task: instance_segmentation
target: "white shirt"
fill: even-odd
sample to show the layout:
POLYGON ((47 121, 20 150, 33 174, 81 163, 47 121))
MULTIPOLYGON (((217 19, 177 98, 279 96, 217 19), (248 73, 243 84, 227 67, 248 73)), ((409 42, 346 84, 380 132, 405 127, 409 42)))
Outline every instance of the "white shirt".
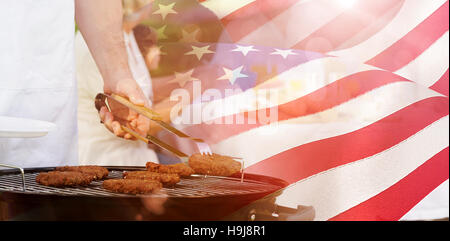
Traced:
POLYGON ((76 84, 75 80, 73 43, 74 37, 74 0, 21 0, 19 1, 0 1, 0 8, 2 12, 0 16, 0 115, 42 120, 52 122, 57 125, 57 130, 50 133, 46 137, 31 139, 0 139, 0 162, 23 167, 37 167, 63 165, 77 165, 77 157, 76 84))
MULTIPOLYGON (((148 148, 144 142, 130 141, 117 137, 106 129, 100 122, 98 111, 95 109, 94 102, 95 97, 98 93, 103 92, 103 80, 97 67, 81 34, 77 33, 75 43, 77 73, 78 87, 78 114, 79 136, 79 152, 80 164, 84 165, 91 164, 111 166, 144 166, 147 161, 158 162, 157 156, 153 150, 148 148)), ((144 91, 144 94, 148 97, 152 97, 151 80, 143 58, 140 54, 138 47, 135 41, 133 33, 129 34, 125 34, 126 45, 129 58, 129 63, 133 76, 144 91)))

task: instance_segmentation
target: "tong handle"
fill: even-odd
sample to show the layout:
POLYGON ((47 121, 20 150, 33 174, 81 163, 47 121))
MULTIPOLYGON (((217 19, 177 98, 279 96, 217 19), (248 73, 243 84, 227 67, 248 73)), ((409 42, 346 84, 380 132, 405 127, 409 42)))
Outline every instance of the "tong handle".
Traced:
POLYGON ((127 99, 121 96, 114 94, 110 95, 114 100, 139 113, 147 117, 151 120, 156 122, 157 123, 162 127, 168 131, 176 135, 181 138, 186 138, 192 140, 196 142, 205 142, 201 139, 197 138, 193 138, 179 130, 175 128, 163 121, 161 116, 156 112, 146 107, 142 106, 138 106, 134 104, 127 99))
POLYGON ((134 104, 127 99, 121 96, 114 94, 111 95, 111 96, 114 100, 139 113, 147 117, 152 120, 162 120, 161 116, 157 113, 150 109, 144 106, 139 106, 134 104))
MULTIPOLYGON (((109 109, 107 102, 106 102, 108 98, 111 98, 132 110, 133 110, 145 116, 151 120, 156 122, 165 129, 181 138, 186 138, 192 140, 196 142, 205 142, 201 139, 191 137, 175 128, 163 121, 160 115, 152 110, 143 106, 138 106, 132 103, 127 99, 121 96, 114 94, 110 95, 99 93, 95 99, 95 107, 99 112, 102 107, 106 107, 109 109)), ((122 125, 121 129, 130 134, 139 140, 143 141, 148 144, 150 142, 170 152, 179 158, 183 162, 187 162, 189 157, 189 156, 175 148, 155 137, 150 135, 145 136, 147 137, 142 136, 128 127, 122 125)))
POLYGON ((124 131, 130 134, 139 140, 143 141, 148 144, 151 142, 152 143, 172 153, 179 158, 184 162, 186 161, 188 157, 189 156, 184 153, 174 148, 166 143, 165 143, 159 139, 153 136, 149 135, 146 137, 141 136, 141 135, 129 128, 125 126, 121 126, 124 131))

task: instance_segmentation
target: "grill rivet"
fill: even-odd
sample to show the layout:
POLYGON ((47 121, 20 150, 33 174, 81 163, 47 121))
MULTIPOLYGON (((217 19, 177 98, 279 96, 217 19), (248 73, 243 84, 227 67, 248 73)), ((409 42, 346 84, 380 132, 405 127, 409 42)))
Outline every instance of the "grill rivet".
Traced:
POLYGON ((249 216, 247 217, 249 217, 249 221, 255 221, 256 219, 256 211, 255 209, 251 209, 249 212, 249 216))

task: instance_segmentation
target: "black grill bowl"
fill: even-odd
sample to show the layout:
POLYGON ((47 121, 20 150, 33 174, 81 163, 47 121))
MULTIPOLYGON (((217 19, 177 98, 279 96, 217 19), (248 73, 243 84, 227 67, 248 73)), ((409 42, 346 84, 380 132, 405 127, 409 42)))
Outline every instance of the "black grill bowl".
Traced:
MULTIPOLYGON (((108 220, 188 220, 199 221, 232 219, 247 220, 247 212, 239 213, 239 210, 249 210, 248 205, 253 205, 269 209, 273 208, 275 199, 288 184, 280 179, 259 175, 246 173, 242 184, 239 176, 225 178, 209 176, 195 176, 184 179, 173 188, 164 188, 165 195, 148 195, 140 196, 110 193, 101 188, 101 181, 94 182, 88 187, 58 189, 46 187, 36 183, 34 179, 38 173, 52 170, 55 168, 34 168, 25 170, 27 188, 25 192, 21 189, 21 182, 20 175, 12 170, 0 170, 0 199, 4 208, 1 216, 6 220, 49 220, 54 221, 69 220, 79 220, 86 221, 97 220, 101 221, 108 220), (162 212, 152 209, 150 203, 159 202, 164 199, 162 212)), ((110 171, 109 178, 120 178, 123 171, 144 170, 140 167, 107 167, 110 171)))

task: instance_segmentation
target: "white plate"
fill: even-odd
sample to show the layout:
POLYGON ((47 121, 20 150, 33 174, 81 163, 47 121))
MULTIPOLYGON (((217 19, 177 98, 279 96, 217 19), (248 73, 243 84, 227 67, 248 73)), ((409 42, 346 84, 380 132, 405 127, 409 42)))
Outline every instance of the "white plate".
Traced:
POLYGON ((8 117, 0 116, 0 138, 30 138, 41 137, 47 135, 51 131, 56 129, 56 125, 53 123, 42 121, 30 119, 17 118, 13 117, 8 117))

